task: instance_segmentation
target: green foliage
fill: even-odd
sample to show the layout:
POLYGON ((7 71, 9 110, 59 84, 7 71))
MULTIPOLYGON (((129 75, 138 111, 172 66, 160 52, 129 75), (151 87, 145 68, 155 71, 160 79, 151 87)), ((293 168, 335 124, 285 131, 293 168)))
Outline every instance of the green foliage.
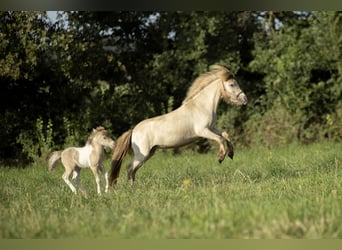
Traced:
MULTIPOLYGON (((279 107, 285 108, 292 120, 289 125, 297 127, 292 136, 297 136, 300 141, 313 141, 331 137, 329 126, 325 126, 327 121, 326 117, 335 117, 337 108, 341 103, 342 92, 341 77, 341 61, 338 59, 342 52, 341 43, 341 14, 333 12, 314 12, 300 23, 288 25, 286 23, 275 32, 270 32, 266 37, 267 43, 260 40, 256 43, 255 58, 250 64, 251 70, 265 73, 264 82, 265 95, 262 100, 263 112, 278 112, 279 107), (302 27, 304 22, 310 24, 302 27)), ((276 19, 277 13, 272 17, 276 19)), ((267 121, 267 115, 264 120, 267 121)))
POLYGON ((33 161, 35 165, 41 164, 45 164, 49 154, 54 146, 53 137, 53 125, 50 119, 44 126, 44 122, 42 118, 37 118, 35 125, 36 128, 33 134, 29 133, 31 131, 25 131, 20 133, 16 141, 22 146, 22 150, 24 154, 26 154, 28 159, 33 161))
MULTIPOLYGON (((184 154, 174 155, 157 152, 138 173, 135 185, 132 189, 127 182, 125 172, 121 173, 117 189, 101 196, 97 195, 93 174, 88 169, 81 172, 81 181, 88 193, 88 199, 81 195, 74 195, 60 177, 64 170, 60 165, 54 172, 49 172, 44 164, 25 169, 2 168, 0 172, 0 181, 2 185, 0 192, 0 238, 127 238, 138 239, 193 238, 219 239, 244 238, 301 238, 314 239, 342 237, 341 196, 342 189, 341 182, 342 168, 341 143, 321 143, 308 146, 294 144, 270 149, 261 147, 243 150, 237 149, 234 161, 227 159, 221 164, 217 164, 215 154, 184 154)), ((107 169, 111 163, 104 162, 107 169)))
MULTIPOLYGON (((28 155, 21 150, 26 141, 36 141, 31 136, 38 134, 36 120, 51 121, 54 126, 52 138, 55 148, 82 144, 91 129, 99 125, 104 126, 116 137, 144 119, 169 112, 180 106, 190 84, 198 75, 206 71, 211 64, 224 64, 237 75, 241 87, 247 94, 249 101, 248 108, 239 108, 224 104, 219 107, 219 128, 227 129, 233 140, 242 145, 285 143, 294 141, 311 142, 324 139, 341 140, 342 65, 341 60, 341 12, 310 12, 191 11, 159 12, 88 12, 78 11, 58 12, 56 23, 49 22, 45 12, 5 11, 0 13, 0 81, 2 89, 0 99, 0 159, 25 159, 28 155)), ((211 143, 200 141, 195 147, 204 152, 210 151, 211 143)))
POLYGON ((297 123, 296 117, 292 116, 285 107, 280 106, 276 106, 269 110, 268 110, 262 115, 257 113, 253 114, 248 121, 244 124, 245 128, 244 135, 244 141, 251 145, 264 145, 270 147, 276 145, 282 145, 292 143, 296 141, 296 137, 295 136, 298 130, 298 127, 293 125, 297 123))
POLYGON ((39 52, 47 47, 46 36, 47 31, 45 27, 46 16, 41 12, 23 12, 11 11, 9 12, 0 12, 1 27, 0 32, 0 55, 0 76, 15 80, 22 79, 20 78, 28 79, 32 78, 35 68, 39 59, 39 52))
POLYGON ((80 138, 79 133, 77 130, 75 130, 74 126, 67 117, 63 117, 63 127, 64 127, 66 131, 66 135, 64 144, 64 148, 65 148, 77 145, 80 143, 78 142, 80 138))

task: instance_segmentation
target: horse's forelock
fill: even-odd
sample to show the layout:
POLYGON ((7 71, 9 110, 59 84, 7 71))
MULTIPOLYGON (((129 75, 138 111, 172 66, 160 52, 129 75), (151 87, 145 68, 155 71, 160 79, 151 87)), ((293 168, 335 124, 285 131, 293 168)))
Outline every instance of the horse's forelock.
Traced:
POLYGON ((225 67, 220 65, 213 65, 210 67, 211 73, 215 74, 223 80, 226 81, 230 79, 235 79, 235 75, 231 72, 225 67))

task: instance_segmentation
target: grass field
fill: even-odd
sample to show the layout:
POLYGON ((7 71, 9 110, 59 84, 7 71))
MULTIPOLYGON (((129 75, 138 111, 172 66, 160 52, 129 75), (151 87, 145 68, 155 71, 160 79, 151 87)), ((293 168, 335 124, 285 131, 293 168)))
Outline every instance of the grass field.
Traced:
MULTIPOLYGON (((88 192, 88 198, 81 195, 73 195, 61 178, 64 169, 59 164, 53 173, 47 171, 47 166, 33 166, 21 169, 0 168, 0 238, 144 238, 148 239, 171 238, 342 238, 342 143, 321 143, 308 146, 293 145, 274 148, 236 149, 234 160, 226 159, 221 165, 217 163, 215 154, 184 153, 179 155, 172 155, 172 151, 158 152, 138 172, 135 185, 132 189, 126 181, 125 164, 123 165, 118 185, 115 191, 99 196, 95 192, 95 183, 90 170, 82 170, 80 179, 88 192)), ((105 168, 109 170, 109 161, 106 161, 105 168)))

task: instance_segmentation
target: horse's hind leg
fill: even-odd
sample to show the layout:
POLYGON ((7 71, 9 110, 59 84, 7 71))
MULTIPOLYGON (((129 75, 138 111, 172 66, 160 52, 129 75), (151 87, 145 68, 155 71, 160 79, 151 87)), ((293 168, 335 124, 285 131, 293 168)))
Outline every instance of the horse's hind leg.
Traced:
POLYGON ((151 156, 155 153, 156 149, 156 147, 154 147, 150 149, 146 148, 144 150, 136 148, 133 148, 134 153, 134 157, 131 163, 127 166, 128 180, 132 186, 136 178, 135 177, 136 173, 151 156))
POLYGON ((137 171, 141 166, 142 168, 143 162, 144 161, 133 159, 133 161, 129 164, 127 168, 128 180, 130 183, 132 187, 134 182, 135 180, 135 176, 137 171))

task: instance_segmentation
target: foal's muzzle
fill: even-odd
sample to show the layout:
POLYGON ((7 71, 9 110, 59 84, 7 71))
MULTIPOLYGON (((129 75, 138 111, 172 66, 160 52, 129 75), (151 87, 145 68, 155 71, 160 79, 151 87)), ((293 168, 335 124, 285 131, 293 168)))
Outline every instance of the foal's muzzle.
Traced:
POLYGON ((113 149, 114 149, 116 145, 115 141, 112 141, 110 144, 110 148, 113 149))

